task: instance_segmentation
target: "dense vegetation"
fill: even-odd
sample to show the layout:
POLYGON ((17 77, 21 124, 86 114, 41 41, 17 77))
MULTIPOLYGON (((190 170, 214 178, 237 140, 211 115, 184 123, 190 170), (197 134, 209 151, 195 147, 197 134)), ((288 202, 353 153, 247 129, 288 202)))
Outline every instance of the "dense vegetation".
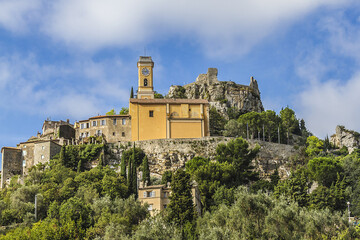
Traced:
POLYGON ((278 116, 275 111, 270 110, 264 111, 260 113, 256 112, 241 113, 240 111, 234 108, 230 108, 226 111, 229 118, 227 121, 214 107, 210 109, 210 122, 211 130, 210 128, 211 135, 216 136, 222 135, 232 137, 241 137, 249 139, 254 139, 254 138, 271 142, 279 142, 288 144, 295 139, 293 139, 294 134, 299 137, 298 141, 305 143, 304 139, 311 135, 307 130, 305 126, 305 121, 297 119, 294 111, 288 107, 282 109, 278 116))
MULTIPOLYGON (((351 239, 360 238, 360 229, 348 224, 347 200, 351 203, 350 208, 352 216, 360 215, 360 151, 356 150, 350 154, 344 149, 332 149, 327 142, 310 135, 305 141, 306 146, 291 167, 292 171, 288 178, 281 180, 277 170, 267 179, 262 179, 254 169, 252 162, 259 150, 259 146, 252 147, 242 138, 235 138, 226 144, 218 144, 216 151, 216 158, 212 160, 198 156, 187 162, 184 169, 164 173, 161 183, 171 182, 172 189, 171 202, 166 210, 151 218, 146 205, 142 205, 136 200, 137 188, 136 177, 141 170, 143 180, 150 184, 155 180, 150 178, 148 159, 142 150, 133 146, 124 152, 119 169, 112 169, 103 162, 101 156, 106 150, 102 144, 93 144, 63 147, 60 153, 46 165, 37 165, 31 169, 23 185, 18 184, 17 179, 13 178, 9 187, 0 191, 0 239, 351 239), (202 216, 196 212, 192 200, 191 189, 194 179, 201 194, 202 216), (35 220, 34 209, 34 200, 37 195, 37 215, 35 220), (98 167, 89 169, 89 162, 98 162, 98 167)), ((295 131, 290 127, 289 133, 295 131)))

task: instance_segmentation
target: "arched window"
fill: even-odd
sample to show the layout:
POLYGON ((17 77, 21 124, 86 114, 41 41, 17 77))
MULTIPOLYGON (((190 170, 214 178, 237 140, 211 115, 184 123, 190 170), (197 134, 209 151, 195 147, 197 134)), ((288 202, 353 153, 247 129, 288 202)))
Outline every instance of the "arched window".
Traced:
POLYGON ((145 77, 144 82, 144 86, 147 86, 148 85, 148 81, 145 77))

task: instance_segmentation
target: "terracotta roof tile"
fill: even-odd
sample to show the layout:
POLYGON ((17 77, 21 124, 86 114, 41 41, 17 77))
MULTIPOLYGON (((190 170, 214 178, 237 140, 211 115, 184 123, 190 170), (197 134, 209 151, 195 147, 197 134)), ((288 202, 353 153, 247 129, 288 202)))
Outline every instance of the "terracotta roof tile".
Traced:
MULTIPOLYGON (((128 117, 131 115, 122 115, 116 114, 118 115, 103 115, 91 117, 88 119, 92 119, 105 118, 120 117, 128 117)), ((83 119, 82 121, 84 121, 83 119)))
POLYGON ((80 122, 86 122, 93 119, 107 118, 118 117, 124 117, 128 118, 131 116, 129 115, 122 115, 116 114, 118 115, 101 115, 88 118, 90 119, 82 120, 77 121, 80 122))

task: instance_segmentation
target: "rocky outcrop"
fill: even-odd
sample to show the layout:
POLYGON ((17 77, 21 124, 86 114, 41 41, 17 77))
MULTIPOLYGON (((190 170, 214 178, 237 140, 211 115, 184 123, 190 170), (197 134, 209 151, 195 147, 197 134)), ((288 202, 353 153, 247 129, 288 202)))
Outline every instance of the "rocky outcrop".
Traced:
POLYGON ((339 126, 339 124, 336 128, 336 132, 335 134, 331 136, 330 141, 333 145, 340 148, 344 147, 344 146, 348 148, 349 153, 353 153, 354 149, 359 148, 360 138, 360 134, 357 132, 350 130, 347 129, 343 126, 339 126))
MULTIPOLYGON (((164 139, 140 141, 136 142, 136 146, 144 150, 148 158, 152 175, 161 175, 167 170, 174 170, 184 167, 186 162, 197 156, 201 156, 215 160, 216 152, 216 148, 219 143, 226 143, 234 138, 220 137, 205 137, 207 138, 195 139, 164 139)), ((272 143, 260 141, 253 141, 249 140, 249 145, 254 148, 257 143, 261 146, 260 151, 253 162, 256 170, 260 172, 260 176, 266 177, 272 174, 277 168, 282 179, 288 177, 290 173, 290 165, 291 159, 300 154, 300 151, 289 145, 272 143)), ((132 146, 131 143, 119 146, 113 147, 112 151, 114 159, 109 162, 114 166, 120 163, 117 159, 121 159, 121 152, 132 146)))
POLYGON ((260 97, 260 93, 257 81, 252 77, 251 77, 249 86, 240 84, 230 81, 219 81, 217 77, 218 71, 216 68, 209 68, 207 74, 200 74, 197 78, 195 82, 182 86, 171 86, 167 97, 172 98, 185 97, 189 99, 207 99, 212 107, 213 105, 223 116, 227 117, 227 109, 230 107, 234 107, 244 113, 252 111, 260 112, 264 110, 260 97))

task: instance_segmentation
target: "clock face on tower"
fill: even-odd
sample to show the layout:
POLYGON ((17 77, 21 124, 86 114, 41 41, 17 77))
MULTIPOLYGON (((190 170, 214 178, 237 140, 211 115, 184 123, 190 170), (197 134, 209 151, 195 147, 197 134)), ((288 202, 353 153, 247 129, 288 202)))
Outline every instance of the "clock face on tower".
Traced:
POLYGON ((143 68, 142 69, 142 73, 144 76, 148 76, 150 73, 149 69, 145 67, 143 68))

